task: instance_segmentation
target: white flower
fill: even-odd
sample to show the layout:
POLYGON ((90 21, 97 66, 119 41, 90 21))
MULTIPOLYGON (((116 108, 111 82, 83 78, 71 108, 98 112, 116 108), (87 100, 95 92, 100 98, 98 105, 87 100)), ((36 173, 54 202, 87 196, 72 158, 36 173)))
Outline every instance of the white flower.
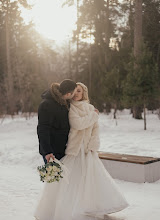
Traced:
POLYGON ((51 176, 47 176, 45 179, 47 181, 49 181, 53 178, 51 176))
POLYGON ((57 176, 58 176, 58 172, 55 172, 54 175, 57 176))
POLYGON ((55 172, 58 171, 58 168, 55 166, 54 165, 52 170, 55 172))
POLYGON ((50 166, 45 169, 49 172, 52 170, 52 166, 50 166))

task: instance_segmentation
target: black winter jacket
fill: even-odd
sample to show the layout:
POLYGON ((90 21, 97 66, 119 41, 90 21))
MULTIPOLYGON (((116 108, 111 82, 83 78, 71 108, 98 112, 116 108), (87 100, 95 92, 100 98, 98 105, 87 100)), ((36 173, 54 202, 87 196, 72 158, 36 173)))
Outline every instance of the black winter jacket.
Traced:
POLYGON ((39 142, 39 153, 44 156, 50 153, 53 153, 57 159, 61 159, 65 154, 66 144, 68 140, 68 136, 70 128, 69 123, 67 106, 61 103, 59 103, 60 97, 57 98, 59 95, 57 88, 55 85, 55 97, 49 90, 42 95, 43 100, 42 101, 39 107, 38 112, 38 122, 37 131, 39 142))

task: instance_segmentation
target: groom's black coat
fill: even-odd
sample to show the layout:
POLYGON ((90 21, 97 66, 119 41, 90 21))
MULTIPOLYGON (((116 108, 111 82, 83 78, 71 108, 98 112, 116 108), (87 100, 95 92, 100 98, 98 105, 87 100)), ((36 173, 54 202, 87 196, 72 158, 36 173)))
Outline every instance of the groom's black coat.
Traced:
POLYGON ((61 100, 60 94, 58 89, 58 85, 55 84, 55 88, 53 92, 49 90, 42 94, 43 99, 39 107, 38 112, 38 122, 37 131, 39 142, 39 153, 44 156, 50 153, 53 153, 57 159, 61 159, 65 154, 66 144, 68 140, 68 136, 70 128, 69 124, 68 113, 68 109, 66 105, 64 100, 61 100))

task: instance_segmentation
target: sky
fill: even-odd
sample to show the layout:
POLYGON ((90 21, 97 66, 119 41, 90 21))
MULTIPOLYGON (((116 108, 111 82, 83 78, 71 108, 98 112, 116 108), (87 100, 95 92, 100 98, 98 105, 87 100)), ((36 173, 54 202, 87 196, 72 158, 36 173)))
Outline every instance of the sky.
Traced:
MULTIPOLYGON (((74 4, 74 5, 69 7, 68 5, 62 7, 62 4, 66 1, 64 0, 26 0, 29 2, 28 3, 32 5, 32 9, 28 10, 23 8, 21 9, 22 15, 26 23, 32 20, 34 24, 36 29, 42 36, 51 40, 54 40, 56 44, 60 46, 67 42, 72 38, 73 32, 76 28, 77 13, 76 6, 76 0, 74 4)), ((124 20, 122 20, 122 23, 124 23, 124 20)), ((92 42, 94 40, 92 39, 91 39, 92 42)), ((119 0, 120 2, 123 0, 119 0)), ((90 42, 90 38, 89 41, 90 42)))
POLYGON ((71 37, 72 33, 73 30, 76 29, 76 24, 75 26, 76 20, 76 6, 72 6, 70 7, 66 6, 62 8, 62 5, 61 7, 63 1, 59 0, 28 0, 29 3, 33 4, 33 6, 31 10, 24 9, 20 10, 22 11, 22 16, 24 19, 26 23, 32 20, 35 25, 37 31, 45 37, 54 40, 59 44, 61 44, 65 41, 71 37))

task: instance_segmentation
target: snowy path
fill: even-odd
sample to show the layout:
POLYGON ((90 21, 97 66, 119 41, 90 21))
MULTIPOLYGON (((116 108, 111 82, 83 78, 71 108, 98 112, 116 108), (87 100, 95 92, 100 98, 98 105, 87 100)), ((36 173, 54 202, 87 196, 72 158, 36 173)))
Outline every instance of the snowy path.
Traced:
MULTIPOLYGON (((27 121, 23 118, 12 120, 14 121, 7 120, 2 124, 0 126, 0 196, 0 220, 33 220, 33 213, 39 196, 39 192, 42 190, 43 184, 39 181, 39 177, 35 168, 40 164, 42 164, 42 160, 38 153, 38 145, 36 131, 37 118, 35 117, 27 121)), ((115 122, 111 119, 111 115, 107 116, 101 114, 100 120, 101 150, 112 152, 133 153, 140 155, 156 156, 160 156, 160 121, 153 115, 149 116, 148 125, 148 131, 143 131, 143 122, 134 120, 128 115, 119 115, 118 126, 115 126, 115 122)), ((130 205, 130 207, 118 213, 111 215, 113 220, 160 220, 160 180, 154 183, 139 184, 115 180, 127 199, 130 205)))

